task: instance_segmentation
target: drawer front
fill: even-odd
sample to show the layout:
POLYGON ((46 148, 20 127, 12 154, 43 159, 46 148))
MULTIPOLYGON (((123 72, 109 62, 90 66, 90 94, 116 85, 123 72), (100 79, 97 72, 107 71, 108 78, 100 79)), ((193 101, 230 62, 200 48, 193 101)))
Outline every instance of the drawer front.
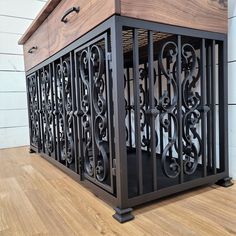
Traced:
POLYGON ((47 21, 44 21, 44 22, 34 33, 27 41, 24 45, 24 53, 25 69, 26 71, 30 69, 49 57, 49 49, 48 32, 47 21))
POLYGON ((52 55, 72 42, 84 34, 115 13, 115 0, 63 0, 51 14, 48 18, 48 28, 50 33, 49 37, 49 41, 50 55, 52 55), (62 22, 61 20, 64 15, 66 15, 65 20, 67 22, 62 22), (68 14, 68 11, 73 8, 76 8, 68 14), (76 12, 76 10, 75 10, 79 8, 79 12, 76 12))

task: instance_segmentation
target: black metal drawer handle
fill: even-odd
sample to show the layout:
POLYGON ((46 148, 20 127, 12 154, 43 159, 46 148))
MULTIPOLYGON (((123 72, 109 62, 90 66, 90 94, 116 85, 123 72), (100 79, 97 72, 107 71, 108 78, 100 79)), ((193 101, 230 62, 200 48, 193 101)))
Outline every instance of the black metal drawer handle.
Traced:
POLYGON ((36 50, 39 48, 36 46, 31 47, 28 51, 28 53, 32 53, 31 54, 36 50))
POLYGON ((64 13, 64 14, 61 19, 61 22, 66 23, 68 22, 68 19, 66 18, 70 13, 74 12, 79 13, 80 9, 80 7, 73 7, 69 9, 64 13))

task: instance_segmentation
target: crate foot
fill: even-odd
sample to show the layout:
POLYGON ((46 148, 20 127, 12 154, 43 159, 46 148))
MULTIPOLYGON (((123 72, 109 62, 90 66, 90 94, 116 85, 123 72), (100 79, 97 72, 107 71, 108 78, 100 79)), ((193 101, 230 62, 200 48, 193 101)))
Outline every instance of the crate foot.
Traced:
POLYGON ((233 185, 234 184, 231 177, 227 177, 222 179, 221 179, 216 182, 217 185, 224 187, 229 187, 233 185))
POLYGON ((114 208, 114 210, 117 212, 113 215, 113 219, 114 217, 118 222, 123 223, 131 220, 135 218, 134 217, 131 213, 133 209, 131 208, 122 209, 118 208, 114 208))
POLYGON ((29 148, 29 152, 30 154, 35 153, 36 153, 33 149, 29 148))

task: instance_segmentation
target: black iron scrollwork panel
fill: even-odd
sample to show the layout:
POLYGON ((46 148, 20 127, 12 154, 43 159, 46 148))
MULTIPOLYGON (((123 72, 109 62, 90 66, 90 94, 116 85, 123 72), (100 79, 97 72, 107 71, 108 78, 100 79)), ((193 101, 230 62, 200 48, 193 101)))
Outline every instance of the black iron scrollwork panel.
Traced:
POLYGON ((53 103, 52 79, 49 68, 49 66, 44 68, 39 71, 40 90, 41 100, 41 108, 42 130, 42 151, 46 154, 50 156, 54 156, 55 158, 55 149, 54 134, 55 136, 54 128, 53 103))
POLYGON ((201 145, 202 141, 197 129, 200 123, 201 116, 198 108, 199 108, 201 101, 201 97, 199 93, 196 89, 199 83, 200 73, 199 67, 200 67, 199 59, 197 57, 194 47, 190 44, 184 44, 181 51, 182 53, 182 73, 184 74, 184 78, 182 84, 182 90, 183 112, 183 147, 184 169, 184 174, 190 175, 194 173, 198 165, 201 154, 201 145))
POLYGON ((163 91, 163 95, 161 96, 159 101, 160 115, 160 120, 161 126, 164 130, 164 132, 168 132, 168 142, 163 151, 162 156, 162 162, 163 172, 170 178, 176 178, 181 172, 180 161, 177 156, 174 157, 172 148, 174 148, 176 153, 179 153, 177 142, 179 134, 178 119, 180 119, 179 114, 177 114, 177 106, 178 96, 182 97, 181 117, 183 130, 182 138, 183 152, 181 158, 183 158, 183 173, 190 175, 194 173, 199 163, 199 159, 201 155, 201 138, 199 133, 200 121, 201 118, 199 109, 201 98, 200 94, 196 90, 199 80, 200 75, 199 68, 200 64, 194 48, 191 44, 185 44, 181 45, 181 70, 180 75, 178 75, 181 82, 181 94, 178 94, 177 83, 176 79, 177 75, 177 62, 178 46, 173 40, 164 44, 159 55, 159 64, 161 71, 166 79, 169 89, 163 91), (172 95, 170 95, 170 91, 172 91, 172 95), (163 61, 165 61, 165 67, 163 62, 163 61))
MULTIPOLYGON (((150 89, 154 89, 149 87, 148 69, 145 65, 139 68, 139 82, 140 80, 139 88, 139 92, 140 114, 140 121, 141 141, 141 145, 142 149, 150 150, 151 136, 150 118, 153 114, 155 118, 158 114, 157 107, 157 101, 154 97, 155 109, 152 110, 150 109, 149 94, 150 89)), ((126 141, 129 148, 132 148, 134 145, 134 138, 135 134, 134 129, 134 100, 132 99, 133 95, 132 87, 133 85, 133 79, 130 74, 129 68, 125 69, 124 80, 125 99, 126 121, 126 141)), ((158 135, 155 130, 156 147, 158 144, 158 135)), ((155 85, 156 80, 155 78, 154 85, 155 85)), ((154 69, 154 74, 156 73, 154 69)))
MULTIPOLYGON (((138 182, 142 181, 142 175, 151 169, 154 188, 158 185, 158 181, 162 181, 164 177, 169 179, 170 185, 177 181, 182 175, 183 181, 194 178, 196 170, 198 169, 197 177, 201 176, 202 150, 202 129, 202 99, 200 77, 200 72, 201 60, 199 40, 195 39, 183 38, 179 44, 176 37, 171 36, 170 39, 163 40, 153 48, 153 60, 150 64, 150 58, 143 56, 148 47, 139 48, 141 57, 138 62, 130 61, 130 54, 125 55, 124 60, 127 62, 128 66, 124 68, 124 90, 126 117, 125 119, 127 153, 131 163, 133 157, 138 163, 138 157, 133 154, 135 150, 139 149, 139 160, 141 158, 143 166, 137 170, 130 170, 130 177, 138 179, 138 182), (138 80, 138 89, 134 90, 134 72, 136 77, 139 75, 138 80), (139 96, 137 100, 139 112, 135 112, 135 96, 139 96), (132 67, 137 62, 138 68, 134 70, 132 67), (140 135, 140 140, 136 141, 135 140, 136 135, 140 135), (156 160, 151 162, 149 157, 156 158, 156 160), (138 119, 139 127, 134 125, 138 119)), ((141 32, 138 39, 130 38, 139 41, 141 37, 141 32)))
POLYGON ((180 173, 180 166, 177 159, 173 154, 173 148, 178 152, 177 148, 178 130, 178 118, 177 109, 178 91, 176 79, 176 63, 177 57, 178 47, 175 42, 169 41, 164 44, 161 49, 158 60, 160 70, 163 75, 167 85, 165 89, 162 90, 162 94, 160 94, 159 103, 158 107, 160 111, 160 127, 164 130, 163 135, 166 133, 168 138, 163 150, 161 154, 161 158, 163 171, 166 176, 170 178, 176 178, 180 173))
POLYGON ((59 158, 60 162, 64 164, 71 169, 75 171, 75 148, 73 124, 73 119, 74 111, 72 107, 72 87, 71 62, 69 57, 63 59, 58 63, 57 63, 55 67, 56 79, 57 93, 56 91, 58 112, 57 111, 58 119, 58 136, 59 158))
POLYGON ((84 174, 86 178, 113 193, 113 176, 112 169, 113 161, 111 133, 112 132, 111 125, 111 106, 110 97, 112 96, 110 88, 109 73, 109 68, 107 56, 108 51, 107 38, 106 36, 101 38, 101 40, 97 40, 80 49, 76 52, 76 56, 77 62, 76 62, 78 74, 77 75, 77 80, 80 97, 78 101, 80 112, 80 139, 82 142, 81 153, 84 170, 84 174))
POLYGON ((29 116, 30 136, 30 143, 31 145, 39 150, 41 145, 40 126, 40 116, 39 100, 38 81, 38 79, 36 73, 33 73, 33 74, 27 77, 28 101, 29 116))

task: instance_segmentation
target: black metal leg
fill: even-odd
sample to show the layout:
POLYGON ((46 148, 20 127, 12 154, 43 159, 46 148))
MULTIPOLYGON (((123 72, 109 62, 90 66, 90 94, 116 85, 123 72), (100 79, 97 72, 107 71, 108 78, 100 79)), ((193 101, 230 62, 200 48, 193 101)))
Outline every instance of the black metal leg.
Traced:
POLYGON ((29 148, 29 153, 32 154, 30 153, 35 153, 35 151, 33 149, 29 148))
POLYGON ((229 187, 233 185, 234 184, 231 177, 228 177, 221 179, 215 183, 218 185, 224 187, 229 187))
POLYGON ((131 208, 122 209, 118 208, 114 208, 114 210, 117 212, 113 215, 113 219, 114 217, 118 222, 123 223, 131 220, 135 218, 134 217, 131 213, 133 209, 131 208))

